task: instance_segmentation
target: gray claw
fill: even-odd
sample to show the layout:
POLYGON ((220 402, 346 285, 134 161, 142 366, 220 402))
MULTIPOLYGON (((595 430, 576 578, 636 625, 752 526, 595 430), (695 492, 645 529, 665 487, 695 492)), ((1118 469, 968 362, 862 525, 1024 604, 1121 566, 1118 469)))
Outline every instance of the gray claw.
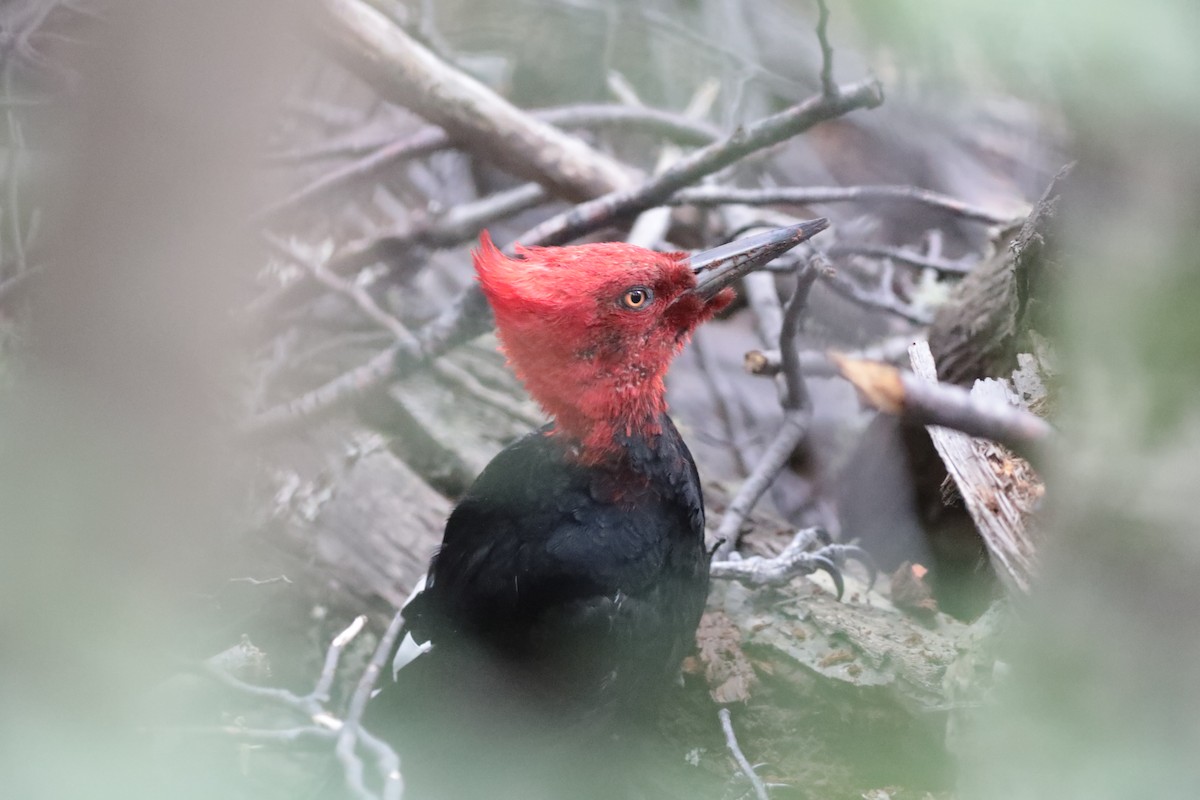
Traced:
POLYGON ((844 592, 844 581, 839 567, 832 559, 821 554, 821 550, 808 555, 814 570, 819 569, 825 571, 833 581, 836 589, 836 597, 840 601, 844 592))

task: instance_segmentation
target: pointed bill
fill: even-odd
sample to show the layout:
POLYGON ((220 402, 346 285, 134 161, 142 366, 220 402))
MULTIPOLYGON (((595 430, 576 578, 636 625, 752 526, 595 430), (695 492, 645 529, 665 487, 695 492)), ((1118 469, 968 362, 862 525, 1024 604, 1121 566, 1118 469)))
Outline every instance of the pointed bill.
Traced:
POLYGON ((791 226, 772 230, 741 239, 692 255, 688 261, 696 274, 697 284, 693 291, 706 300, 713 298, 719 291, 744 275, 762 266, 827 228, 829 224, 827 219, 819 218, 791 226))

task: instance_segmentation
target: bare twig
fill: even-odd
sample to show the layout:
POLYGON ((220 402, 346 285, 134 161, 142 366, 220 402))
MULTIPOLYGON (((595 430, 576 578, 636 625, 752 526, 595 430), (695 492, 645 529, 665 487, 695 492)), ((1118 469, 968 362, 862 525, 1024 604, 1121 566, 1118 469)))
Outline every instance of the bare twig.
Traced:
MULTIPOLYGON (((798 134, 823 121, 863 108, 876 108, 883 100, 880 84, 870 81, 843 87, 834 100, 816 96, 740 130, 728 138, 684 156, 675 166, 631 191, 614 192, 595 201, 584 203, 543 223, 519 239, 526 245, 561 244, 662 202, 675 191, 733 163, 744 156, 798 134)), ((440 315, 418 333, 420 348, 394 348, 302 397, 263 412, 247 426, 246 433, 256 436, 270 435, 330 411, 349 400, 388 381, 399 379, 436 356, 484 332, 491 324, 490 310, 478 286, 469 287, 440 315)))
POLYGON ((769 800, 769 795, 765 785, 741 750, 732 726, 730 710, 726 707, 719 709, 718 714, 725 738, 726 744, 739 768, 750 782, 753 787, 757 800, 769 800))
POLYGON ((804 408, 785 411, 781 427, 750 475, 739 488, 724 514, 715 535, 720 542, 714 554, 714 561, 725 561, 736 548, 740 535, 740 528, 754 506, 771 485, 784 467, 792 453, 804 438, 808 428, 809 413, 804 408))
POLYGON ((347 785, 360 800, 378 800, 366 787, 362 762, 354 751, 359 743, 373 755, 382 781, 382 800, 401 800, 403 789, 399 758, 391 747, 360 727, 363 710, 402 625, 402 618, 398 613, 378 646, 355 690, 345 719, 339 719, 327 710, 325 705, 342 650, 363 628, 366 617, 359 617, 333 639, 327 652, 324 667, 312 693, 302 696, 283 689, 255 685, 236 678, 214 663, 206 662, 196 667, 205 675, 226 687, 248 696, 281 705, 309 718, 314 725, 275 731, 248 730, 230 726, 212 729, 238 738, 287 744, 310 740, 324 742, 333 741, 335 753, 345 772, 347 785))
POLYGON ((323 668, 311 696, 316 701, 323 704, 328 702, 336 671, 344 648, 360 633, 365 626, 367 619, 366 615, 360 615, 354 619, 350 625, 333 639, 327 651, 323 668))
POLYGON ((1043 419, 1024 409, 1012 405, 986 402, 960 386, 929 381, 890 365, 877 362, 855 360, 834 356, 842 375, 854 385, 870 405, 882 411, 922 425, 937 425, 998 442, 1030 460, 1055 436, 1054 429, 1043 419))
POLYGON ((446 130, 452 138, 486 154, 494 162, 518 176, 538 182, 559 196, 578 201, 628 187, 633 177, 621 163, 519 109, 471 77, 444 62, 381 13, 360 0, 318 0, 315 30, 332 48, 337 56, 371 84, 383 98, 407 107, 446 130))
POLYGON ((829 11, 825 0, 817 0, 819 16, 816 31, 822 55, 822 65, 820 75, 821 86, 823 95, 827 97, 832 97, 836 95, 838 88, 832 77, 833 49, 829 41, 827 32, 829 17, 829 11))
POLYGON ((217 726, 176 726, 161 728, 148 728, 147 732, 165 732, 173 735, 182 734, 187 735, 216 736, 254 743, 287 746, 299 746, 309 744, 327 748, 336 738, 336 732, 327 728, 308 726, 280 729, 261 729, 247 728, 236 725, 219 725, 217 726))
POLYGON ((266 239, 272 247, 289 259, 308 269, 315 279, 332 290, 350 299, 364 315, 393 335, 399 346, 414 348, 420 346, 415 337, 409 329, 397 318, 380 308, 374 300, 361 286, 344 280, 328 271, 324 265, 313 262, 299 254, 287 243, 274 236, 267 234, 266 239))
POLYGON ((796 285, 790 298, 784 309, 781 323, 779 344, 781 357, 781 372, 786 390, 782 399, 782 406, 788 411, 809 408, 809 395, 804 379, 797 344, 800 317, 807 303, 808 294, 817 277, 818 269, 815 261, 810 261, 797 277, 796 285))
POLYGON ((816 96, 734 132, 731 136, 688 154, 667 170, 634 189, 612 193, 592 201, 586 202, 537 226, 518 238, 525 244, 554 245, 563 244, 605 225, 621 220, 644 209, 667 202, 674 193, 753 153, 799 134, 822 122, 860 109, 877 107, 883 100, 882 89, 878 81, 864 81, 841 88, 835 98, 816 96))
POLYGON ((882 309, 919 325, 928 325, 932 320, 932 315, 928 312, 917 308, 901 300, 894 292, 882 285, 873 290, 867 290, 839 273, 821 274, 821 281, 836 293, 853 302, 866 307, 882 309))
MULTIPOLYGON (((333 170, 299 189, 259 214, 258 221, 271 221, 288 211, 326 195, 331 191, 380 174, 384 170, 410 159, 421 157, 452 146, 454 142, 443 129, 428 126, 398 141, 393 137, 365 144, 348 141, 341 144, 267 156, 274 162, 300 162, 341 156, 362 157, 357 161, 333 170)), ((686 145, 705 145, 719 138, 721 131, 707 124, 657 109, 598 104, 557 107, 529 112, 531 116, 561 128, 584 128, 599 130, 611 128, 652 133, 686 145)))
MULTIPOLYGON (((361 740, 367 747, 373 747, 372 740, 361 728, 360 723, 367 703, 403 626, 403 614, 397 611, 385 632, 352 695, 338 739, 335 751, 345 770, 347 785, 358 797, 371 798, 364 785, 362 763, 355 752, 357 743, 361 740)), ((402 791, 398 757, 392 769, 385 769, 385 783, 383 793, 385 800, 398 796, 402 791)), ((382 754, 376 749, 377 758, 382 754)))
POLYGON ((671 200, 671 204, 707 206, 730 204, 741 204, 755 206, 780 204, 801 205, 888 200, 916 203, 967 220, 996 225, 1008 225, 1021 216, 1000 213, 969 204, 947 195, 918 187, 903 185, 864 185, 845 187, 780 187, 749 189, 719 186, 696 187, 680 192, 671 200))
POLYGON ((740 404, 727 375, 713 361, 708 351, 706 330, 701 326, 693 335, 691 350, 696 356, 701 375, 708 387, 715 403, 719 419, 725 431, 729 446, 733 453, 740 475, 747 475, 753 460, 743 440, 745 424, 739 425, 740 404))
POLYGON ((975 266, 976 260, 952 260, 916 253, 899 248, 879 245, 845 244, 835 244, 826 251, 830 257, 853 256, 863 256, 871 258, 890 259, 897 262, 921 268, 928 268, 944 274, 962 275, 968 273, 975 266))
POLYGON ((542 426, 546 421, 529 410, 519 402, 503 392, 492 389, 482 384, 468 371, 447 360, 439 359, 433 364, 433 370, 436 376, 462 391, 501 411, 515 421, 534 428, 542 426))
MULTIPOLYGON (((525 184, 474 202, 456 206, 441 216, 359 242, 349 244, 334 255, 324 267, 330 273, 347 277, 361 269, 382 261, 396 263, 407 257, 412 257, 413 248, 424 247, 438 248, 454 246, 474 237, 487 225, 537 205, 547 199, 546 191, 537 184, 525 184)), ((317 295, 319 281, 309 266, 303 276, 257 299, 244 312, 249 316, 266 319, 317 295)))

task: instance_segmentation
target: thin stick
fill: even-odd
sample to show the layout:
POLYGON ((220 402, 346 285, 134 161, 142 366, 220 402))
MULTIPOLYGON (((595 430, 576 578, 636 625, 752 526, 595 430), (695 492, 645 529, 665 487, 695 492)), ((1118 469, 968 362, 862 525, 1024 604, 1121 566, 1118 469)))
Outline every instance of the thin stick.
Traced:
POLYGON ((341 655, 347 645, 359 634, 366 624, 367 619, 366 615, 360 615, 354 619, 350 625, 333 639, 327 651, 324 665, 311 697, 318 702, 323 704, 328 702, 330 698, 330 692, 341 655))
MULTIPOLYGON (((404 622, 402 612, 397 612, 380 640, 373 656, 363 673, 351 698, 335 750, 336 755, 343 765, 347 786, 353 793, 361 798, 371 798, 363 781, 363 765, 355 750, 362 733, 360 726, 365 707, 378 680, 383 671, 384 663, 392 652, 404 622)), ((398 765, 394 775, 399 781, 399 770, 398 765)), ((387 778, 391 783, 391 772, 387 778)))
POLYGON ((803 439, 808 429, 809 413, 801 408, 785 411, 782 425, 747 479, 742 483, 722 518, 715 536, 721 541, 714 553, 713 561, 726 561, 736 548, 740 535, 740 527, 759 500, 772 484, 787 463, 791 454, 803 439))
POLYGON ((830 97, 836 95, 838 88, 832 77, 833 57, 833 49, 828 39, 827 32, 829 17, 829 11, 825 0, 817 0, 819 14, 816 32, 822 55, 822 66, 820 74, 820 79, 823 96, 830 97))
POLYGON ((816 264, 815 260, 811 260, 797 277, 796 285, 790 298, 784 309, 780 330, 779 344, 781 359, 781 369, 786 390, 782 402, 783 407, 789 411, 809 408, 809 396, 800 361, 797 343, 800 317, 807 304, 808 294, 817 278, 819 269, 816 264))
POLYGON ((763 782, 741 750, 732 726, 731 715, 728 708, 724 707, 719 710, 718 714, 725 737, 726 744, 739 768, 753 786, 757 800, 770 800, 767 789, 763 782))
POLYGON ((838 244, 828 248, 827 253, 830 257, 851 256, 861 256, 880 259, 890 259, 897 262, 921 268, 928 268, 944 274, 962 275, 970 272, 975 264, 970 261, 954 261, 920 254, 894 247, 878 245, 858 245, 838 244))
POLYGON ((966 220, 995 225, 1011 225, 1020 215, 997 212, 973 205, 944 194, 915 186, 886 184, 843 187, 777 187, 752 189, 718 186, 695 187, 678 193, 670 202, 674 205, 714 206, 728 204, 741 204, 755 206, 780 204, 799 205, 885 200, 917 203, 966 220))
MULTIPOLYGON (((423 157, 455 145, 445 130, 430 125, 397 141, 394 136, 368 145, 343 144, 336 148, 326 147, 267 156, 274 163, 299 162, 342 155, 361 156, 358 160, 320 176, 258 214, 257 222, 272 222, 287 212, 326 196, 333 191, 376 176, 385 170, 411 159, 423 157)), ((705 145, 721 137, 721 133, 715 127, 662 110, 618 105, 588 104, 529 111, 531 116, 561 128, 585 128, 598 131, 611 128, 655 134, 688 146, 705 145)))

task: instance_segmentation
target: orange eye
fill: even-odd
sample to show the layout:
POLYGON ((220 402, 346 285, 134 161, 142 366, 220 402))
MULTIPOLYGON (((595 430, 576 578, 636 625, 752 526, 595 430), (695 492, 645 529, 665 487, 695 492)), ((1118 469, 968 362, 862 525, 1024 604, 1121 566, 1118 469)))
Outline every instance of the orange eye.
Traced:
POLYGON ((633 310, 641 310, 647 307, 653 301, 653 293, 649 288, 643 287, 635 287, 625 292, 621 299, 621 303, 627 308, 633 310))

